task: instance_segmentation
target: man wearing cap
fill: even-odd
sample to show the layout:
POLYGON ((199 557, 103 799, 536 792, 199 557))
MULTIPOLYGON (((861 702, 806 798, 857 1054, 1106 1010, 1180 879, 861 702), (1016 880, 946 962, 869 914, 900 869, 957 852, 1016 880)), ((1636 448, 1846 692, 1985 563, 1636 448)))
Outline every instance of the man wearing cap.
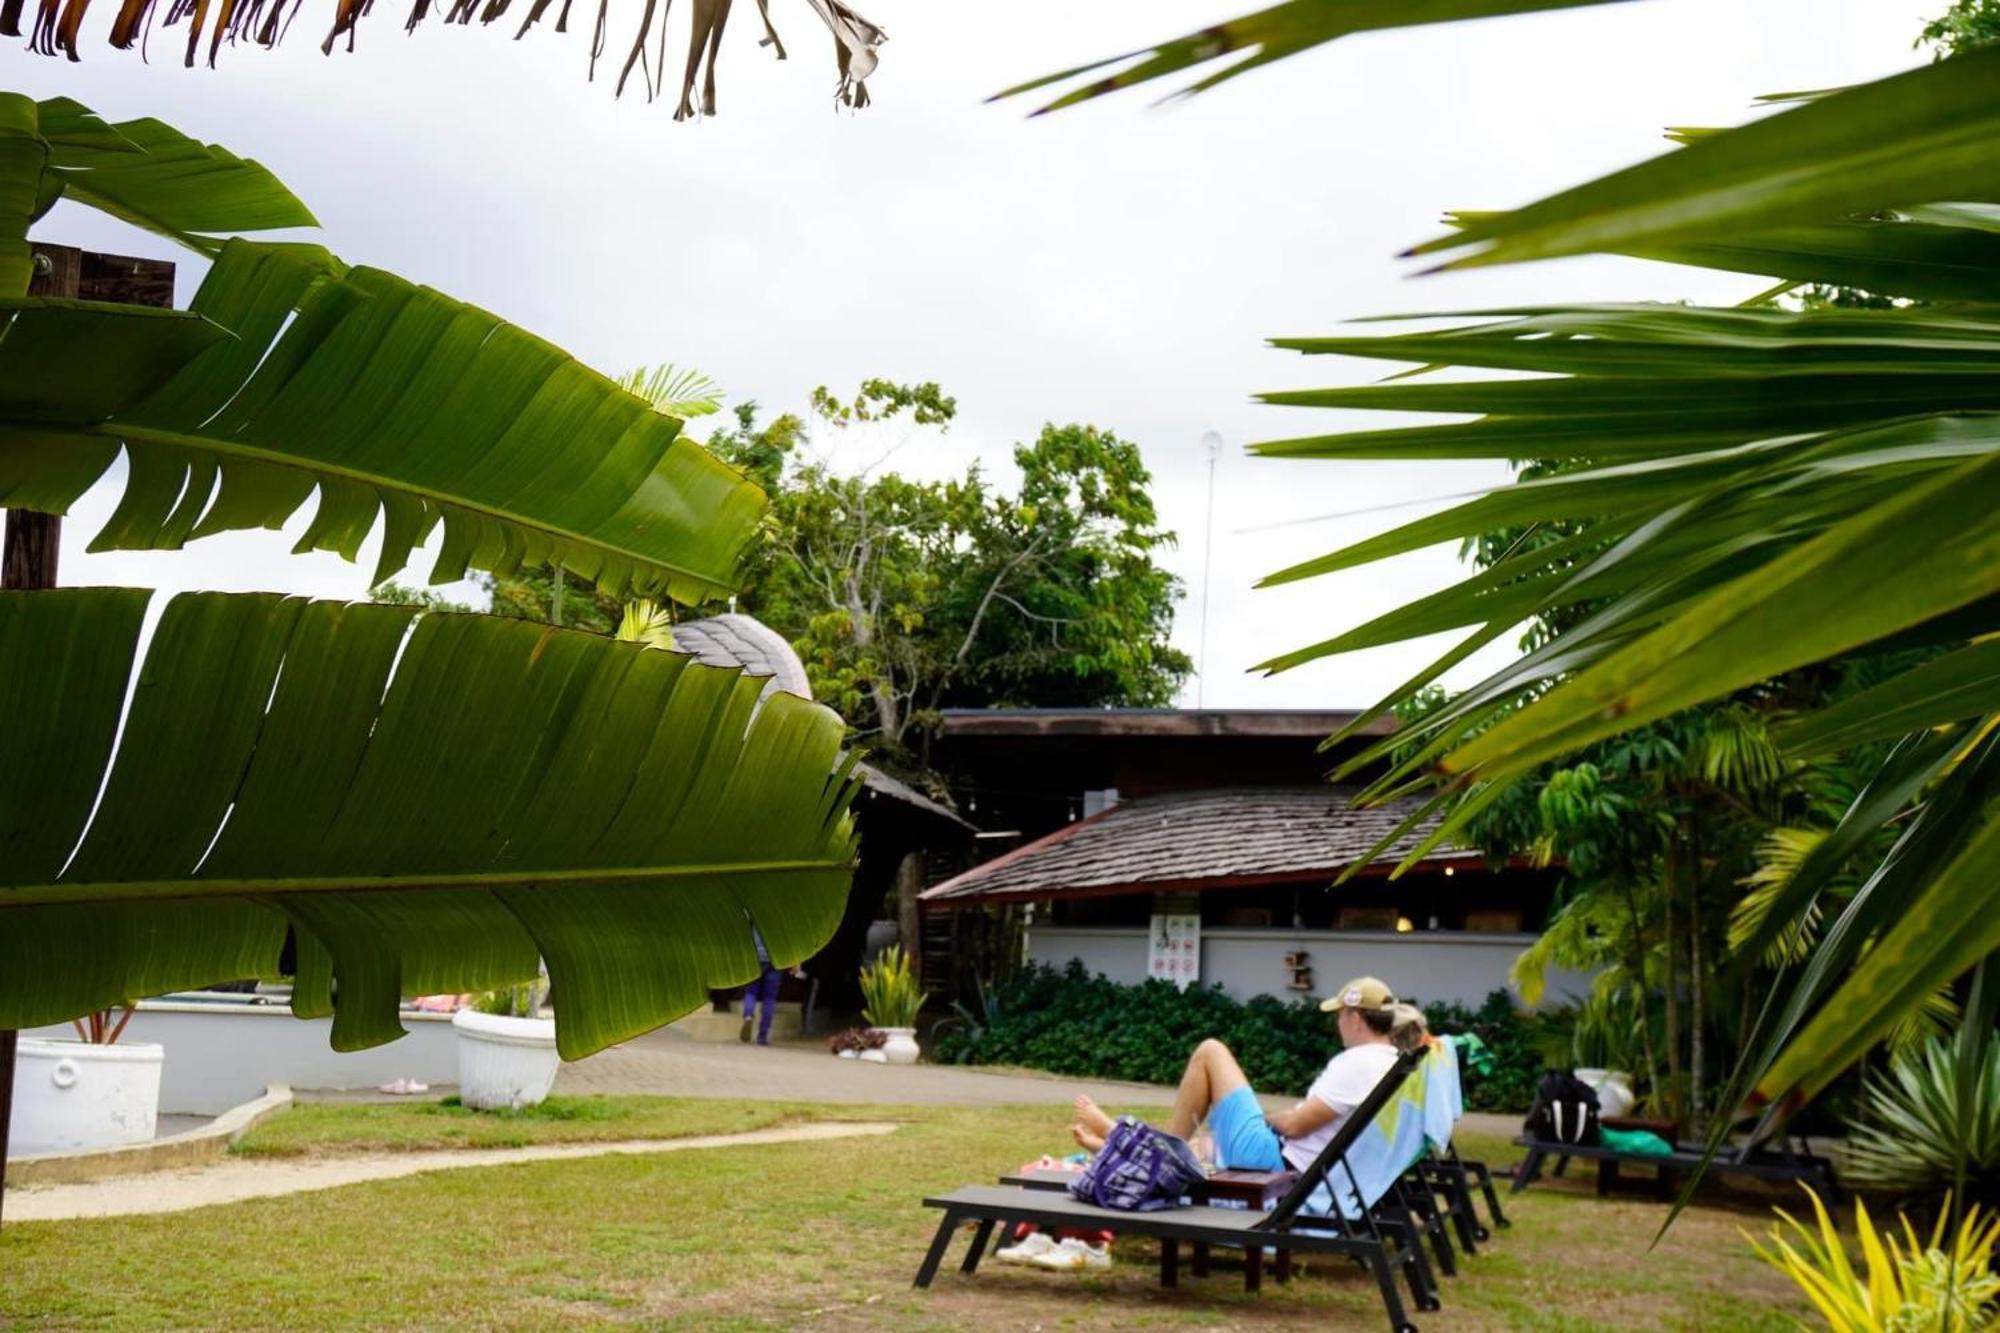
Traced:
MULTIPOLYGON (((1334 1014, 1343 1049, 1332 1057, 1301 1103, 1267 1117, 1233 1053, 1220 1040, 1208 1039, 1197 1045, 1180 1082, 1172 1114, 1161 1128, 1185 1140, 1207 1116, 1219 1164, 1226 1169, 1268 1171, 1305 1170, 1332 1137, 1339 1119, 1363 1101, 1398 1057, 1391 1039, 1397 1001, 1384 982, 1365 976, 1345 984, 1320 1007, 1334 1014)), ((1113 1123, 1087 1095, 1076 1098, 1078 1140, 1088 1145, 1108 1133, 1113 1123)))

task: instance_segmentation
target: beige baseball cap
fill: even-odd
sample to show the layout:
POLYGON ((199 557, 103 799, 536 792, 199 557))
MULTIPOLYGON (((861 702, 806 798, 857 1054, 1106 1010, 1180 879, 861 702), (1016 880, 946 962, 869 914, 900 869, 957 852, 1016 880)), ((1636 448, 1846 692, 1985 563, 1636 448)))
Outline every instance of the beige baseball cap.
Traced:
POLYGON ((1319 1008, 1326 1012, 1336 1012, 1343 1009, 1353 1009, 1367 1011, 1386 1011, 1396 1003, 1394 994, 1385 983, 1375 977, 1361 977, 1346 983, 1332 996, 1324 1000, 1319 1008))

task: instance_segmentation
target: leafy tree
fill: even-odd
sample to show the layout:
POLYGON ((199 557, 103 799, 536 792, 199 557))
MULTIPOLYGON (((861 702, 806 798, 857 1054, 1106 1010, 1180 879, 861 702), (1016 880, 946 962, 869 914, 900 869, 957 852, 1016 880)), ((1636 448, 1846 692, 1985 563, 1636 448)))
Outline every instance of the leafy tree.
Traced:
MULTIPOLYGON (((746 560, 746 589, 730 604, 765 621, 794 643, 821 699, 843 711, 858 738, 891 762, 921 776, 938 710, 946 707, 1160 705, 1171 702, 1192 663, 1168 642, 1180 584, 1156 559, 1173 535, 1160 529, 1149 491, 1151 479, 1136 445, 1090 425, 1045 426, 1035 441, 1013 450, 1021 485, 1010 495, 974 464, 961 478, 921 482, 892 471, 841 471, 828 458, 840 437, 865 427, 947 428, 957 405, 933 383, 903 384, 873 378, 847 400, 816 388, 810 420, 786 413, 760 425, 753 402, 736 406, 735 425, 712 436, 708 447, 768 490, 773 501, 762 539, 746 560), (830 447, 814 452, 816 430, 830 447)), ((553 588, 547 573, 500 579, 493 591, 496 612, 545 619, 553 588)), ((574 621, 608 633, 621 612, 615 599, 564 597, 574 621)))
POLYGON ((2000 42, 2000 0, 1955 0, 1947 11, 1924 27, 1918 44, 1931 46, 1938 60, 2000 42))

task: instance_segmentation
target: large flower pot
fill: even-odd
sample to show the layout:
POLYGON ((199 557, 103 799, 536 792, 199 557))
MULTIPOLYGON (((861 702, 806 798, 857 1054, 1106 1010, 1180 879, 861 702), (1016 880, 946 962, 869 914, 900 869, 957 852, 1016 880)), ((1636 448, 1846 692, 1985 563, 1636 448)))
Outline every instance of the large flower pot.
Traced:
POLYGON ((886 1063, 901 1065, 915 1064, 921 1054, 915 1038, 915 1029, 907 1027, 886 1027, 881 1029, 886 1039, 881 1049, 886 1063))
POLYGON ((560 1065, 553 1020, 522 1018, 486 1014, 470 1009, 460 1009, 453 1018, 458 1050, 460 1098, 464 1105, 476 1109, 516 1109, 541 1103, 548 1096, 560 1065))
POLYGON ((1601 1116, 1616 1118, 1628 1116, 1636 1103, 1636 1097, 1631 1084, 1631 1074, 1621 1071, 1593 1068, 1578 1068, 1573 1071, 1576 1078, 1597 1092, 1601 1116))
POLYGON ((7 1147, 9 1154, 27 1155, 78 1150, 93 1150, 153 1140, 156 1130, 164 1047, 155 1043, 97 1044, 23 1037, 18 1043, 14 1098, 7 1147))

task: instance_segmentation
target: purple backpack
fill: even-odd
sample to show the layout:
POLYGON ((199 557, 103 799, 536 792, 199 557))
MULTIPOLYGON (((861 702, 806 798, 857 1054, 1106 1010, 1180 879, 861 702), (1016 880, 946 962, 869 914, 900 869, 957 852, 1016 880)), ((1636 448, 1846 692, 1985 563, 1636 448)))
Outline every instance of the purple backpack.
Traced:
POLYGON ((1068 1188, 1073 1197, 1090 1205, 1124 1211, 1155 1211, 1179 1206, 1191 1186, 1204 1177, 1203 1169, 1186 1142, 1128 1116, 1118 1119, 1101 1149, 1068 1188))

